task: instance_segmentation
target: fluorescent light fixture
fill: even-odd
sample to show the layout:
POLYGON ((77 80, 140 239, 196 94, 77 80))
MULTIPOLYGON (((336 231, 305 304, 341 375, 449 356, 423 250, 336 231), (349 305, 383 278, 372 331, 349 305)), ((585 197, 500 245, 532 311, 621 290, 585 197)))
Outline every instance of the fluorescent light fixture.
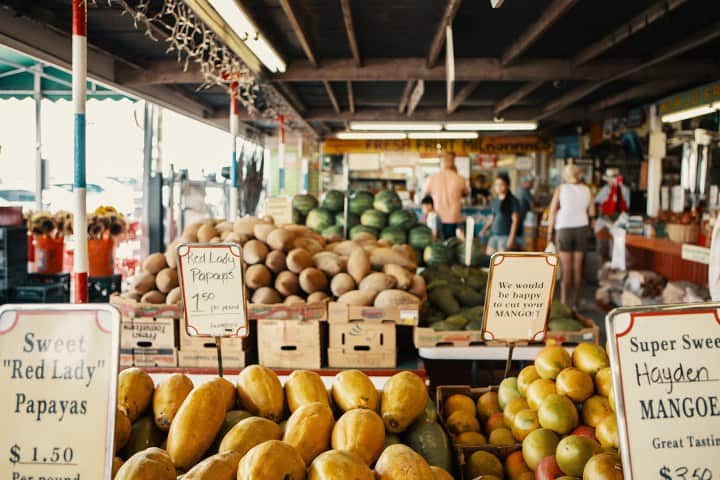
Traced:
POLYGON ((680 121, 712 113, 720 108, 720 102, 713 103, 715 104, 701 106, 683 110, 664 115, 661 117, 661 121, 665 123, 671 123, 680 121))
POLYGON ((350 127, 351 130, 371 131, 441 131, 443 128, 442 124, 438 123, 408 122, 359 122, 351 122, 350 127))
POLYGON ((253 53, 272 73, 284 72, 286 68, 286 64, 280 56, 260 33, 258 29, 236 1, 234 0, 207 0, 212 7, 253 53))
POLYGON ((508 122, 502 121, 499 122, 492 121, 488 122, 475 122, 453 123, 446 123, 444 127, 448 130, 465 131, 532 131, 537 129, 537 122, 531 121, 506 121, 508 122))
POLYGON ((382 131, 378 132, 340 132, 336 134, 336 138, 342 140, 403 140, 407 138, 407 134, 403 132, 393 132, 382 131))
POLYGON ((443 131, 441 132, 411 132, 408 134, 408 138, 413 139, 474 139, 478 138, 478 133, 471 131, 443 131))

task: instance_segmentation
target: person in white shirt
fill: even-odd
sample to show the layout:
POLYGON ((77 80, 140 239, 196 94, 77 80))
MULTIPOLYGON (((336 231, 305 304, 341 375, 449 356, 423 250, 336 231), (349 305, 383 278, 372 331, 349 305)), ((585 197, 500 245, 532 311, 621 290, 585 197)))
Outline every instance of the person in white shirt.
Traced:
POLYGON ((556 233, 556 246, 559 253, 562 271, 561 300, 564 304, 578 308, 579 294, 583 276, 584 259, 590 234, 590 217, 595 217, 595 204, 589 187, 580 181, 582 171, 578 166, 571 164, 566 166, 563 175, 564 183, 555 190, 550 206, 548 233, 548 242, 552 241, 553 228, 556 233), (572 303, 568 303, 571 289, 572 289, 572 303))

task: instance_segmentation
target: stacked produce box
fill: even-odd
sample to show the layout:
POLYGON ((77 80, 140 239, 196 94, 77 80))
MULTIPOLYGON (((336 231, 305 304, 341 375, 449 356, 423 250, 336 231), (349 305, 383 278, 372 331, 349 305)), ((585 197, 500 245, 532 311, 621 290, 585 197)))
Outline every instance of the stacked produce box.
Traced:
POLYGON ((175 480, 180 473, 185 480, 200 479, 228 480, 261 478, 274 479, 417 479, 421 480, 452 479, 453 460, 448 437, 439 424, 423 380, 412 372, 400 372, 388 380, 379 392, 369 377, 357 370, 343 371, 333 379, 330 392, 316 373, 299 370, 292 373, 283 383, 270 369, 256 365, 244 369, 233 383, 224 378, 210 378, 199 386, 182 373, 167 377, 156 386, 152 378, 140 369, 127 369, 120 374, 114 448, 115 454, 113 477, 117 480, 134 480, 142 478, 157 480, 175 480))

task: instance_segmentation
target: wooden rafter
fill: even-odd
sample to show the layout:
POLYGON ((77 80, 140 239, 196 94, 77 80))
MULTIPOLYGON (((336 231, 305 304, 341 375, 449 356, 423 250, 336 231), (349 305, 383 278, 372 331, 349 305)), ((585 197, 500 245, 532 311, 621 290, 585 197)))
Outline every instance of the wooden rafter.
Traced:
POLYGON ((362 61, 354 27, 352 12, 350 1, 352 0, 340 0, 341 7, 346 30, 350 47, 356 66, 362 66, 362 61))
POLYGON ((400 103, 398 107, 398 113, 404 113, 406 108, 416 80, 408 80, 402 95, 400 103))
POLYGON ((564 109, 593 92, 612 82, 626 78, 633 74, 675 57, 698 47, 717 38, 720 38, 720 21, 709 27, 692 35, 688 38, 662 50, 655 56, 625 71, 606 78, 606 79, 585 84, 571 91, 557 99, 547 104, 542 113, 536 117, 536 120, 541 120, 549 117, 564 109))
POLYGON ((280 0, 281 7, 285 13, 300 44, 308 60, 314 67, 318 66, 317 60, 312 48, 307 34, 301 24, 292 0, 280 0))
POLYGON ((495 107, 495 113, 497 116, 524 98, 541 86, 544 82, 528 82, 520 87, 498 102, 498 103, 495 107))
POLYGON ((452 104, 447 106, 448 113, 452 113, 456 111, 462 104, 477 88, 481 82, 474 81, 476 82, 470 82, 461 88, 454 96, 452 104))
POLYGON ((554 0, 552 4, 546 9, 538 20, 533 24, 507 49, 502 58, 501 65, 507 65, 513 62, 523 53, 545 32, 577 2, 577 0, 554 0))
POLYGON ((353 89, 352 82, 347 80, 346 84, 348 99, 349 110, 351 113, 355 113, 355 102, 353 89))
POLYGON ((684 80, 668 80, 652 82, 634 87, 617 94, 603 99, 592 104, 588 109, 593 112, 605 110, 623 103, 635 100, 649 98, 669 92, 677 88, 681 88, 689 83, 688 79, 684 80))
POLYGON ((576 65, 583 64, 598 57, 602 54, 621 42, 636 34, 674 10, 685 4, 689 0, 662 0, 655 3, 645 10, 604 37, 585 48, 575 56, 574 61, 576 65))
POLYGON ((427 58, 426 65, 429 69, 435 66, 439 57, 442 48, 445 42, 446 31, 446 27, 452 23, 463 0, 447 0, 444 11, 433 38, 427 58))
POLYGON ((340 108, 339 103, 335 94, 329 81, 324 81, 322 82, 326 90, 327 94, 331 101, 333 108, 336 113, 340 113, 340 108))
POLYGON ((286 98, 292 103, 294 107, 299 113, 304 113, 307 109, 307 107, 296 91, 289 83, 285 82, 275 82, 278 89, 283 95, 286 98))

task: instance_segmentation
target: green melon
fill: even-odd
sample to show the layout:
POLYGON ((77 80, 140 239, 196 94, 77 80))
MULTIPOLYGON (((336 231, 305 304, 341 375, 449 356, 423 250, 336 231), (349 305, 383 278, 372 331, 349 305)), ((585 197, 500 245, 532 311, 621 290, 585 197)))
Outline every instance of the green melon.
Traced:
POLYGON ((306 226, 318 233, 331 226, 334 224, 334 215, 329 211, 323 208, 315 208, 308 213, 306 220, 306 226))
POLYGON ((409 243, 411 246, 417 249, 423 249, 432 243, 433 239, 433 235, 431 229, 425 225, 418 225, 410 230, 408 235, 409 243))
POLYGON ((357 215, 361 215, 365 211, 373 208, 373 204, 374 198, 371 192, 365 191, 358 191, 353 193, 350 197, 349 204, 349 211, 357 215))
POLYGON ((379 210, 372 209, 364 211, 360 218, 360 224, 371 227, 380 230, 387 226, 387 215, 379 210))
POLYGON ((399 196, 393 190, 385 190, 376 194, 373 203, 373 208, 387 214, 402 208, 402 202, 399 196))
POLYGON ((339 225, 333 225, 322 230, 321 235, 326 238, 338 237, 343 237, 344 233, 344 228, 339 225))
MULTIPOLYGON (((487 263, 485 257, 486 257, 485 252, 483 246, 478 243, 480 242, 474 241, 471 250, 471 262, 470 266, 474 267, 478 267, 483 265, 487 263)), ((456 254, 456 260, 460 265, 465 265, 465 256, 466 246, 464 241, 457 247, 456 254)))
POLYGON ((344 210, 344 206, 345 196, 343 192, 336 190, 330 190, 325 193, 322 202, 322 207, 334 213, 340 212, 344 210))
POLYGON ((317 199, 313 196, 308 194, 298 194, 293 197, 292 202, 292 207, 298 210, 302 215, 306 216, 313 209, 318 207, 318 203, 317 199))
POLYGON ((450 264, 452 260, 452 253, 450 249, 441 242, 437 242, 425 247, 423 254, 423 259, 428 266, 431 266, 439 264, 450 264))
POLYGON ((406 232, 402 228, 395 226, 390 226, 382 230, 380 235, 380 239, 385 239, 389 240, 394 244, 402 244, 407 243, 407 236, 406 232))
MULTIPOLYGON (((351 228, 359 224, 360 224, 360 216, 353 213, 348 212, 348 227, 351 228)), ((343 226, 345 221, 343 212, 338 212, 335 217, 335 221, 336 225, 343 226)))
POLYGON ((299 225, 303 225, 305 221, 305 217, 300 211, 293 207, 292 212, 292 220, 293 224, 299 225))
POLYGON ((388 221, 390 226, 396 226, 401 228, 407 231, 413 227, 417 224, 417 219, 415 213, 409 210, 397 210, 392 212, 389 216, 388 221))
POLYGON ((372 227, 367 226, 363 225, 357 225, 351 229, 349 236, 352 241, 361 233, 369 233, 373 235, 377 238, 379 234, 379 230, 372 227))

